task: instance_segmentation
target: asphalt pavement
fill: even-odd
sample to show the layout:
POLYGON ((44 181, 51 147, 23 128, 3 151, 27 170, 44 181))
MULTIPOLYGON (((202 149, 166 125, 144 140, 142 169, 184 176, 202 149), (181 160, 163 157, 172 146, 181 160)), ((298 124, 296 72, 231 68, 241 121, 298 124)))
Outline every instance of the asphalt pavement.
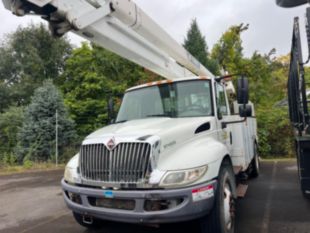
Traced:
MULTIPOLYGON (((87 230, 75 223, 71 213, 66 207, 63 201, 60 183, 63 172, 62 170, 52 171, 0 176, 0 233, 92 233, 166 233, 177 232, 179 233, 198 232, 196 221, 164 225, 159 228, 116 223, 106 223, 102 229, 95 231, 87 230)), ((236 222, 236 233, 310 233, 310 200, 304 199, 299 189, 296 162, 292 161, 280 162, 273 162, 263 162, 261 174, 258 178, 249 181, 249 187, 246 196, 242 199, 238 199, 236 222)))

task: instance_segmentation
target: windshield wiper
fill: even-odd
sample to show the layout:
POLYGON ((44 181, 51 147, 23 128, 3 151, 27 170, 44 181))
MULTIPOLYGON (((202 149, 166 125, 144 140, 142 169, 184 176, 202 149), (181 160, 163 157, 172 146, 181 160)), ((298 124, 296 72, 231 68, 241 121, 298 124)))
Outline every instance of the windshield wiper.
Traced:
POLYGON ((115 124, 127 122, 129 120, 121 120, 123 121, 118 121, 113 124, 115 124))
POLYGON ((167 117, 171 118, 171 116, 167 114, 154 114, 152 115, 146 115, 146 117, 167 117))

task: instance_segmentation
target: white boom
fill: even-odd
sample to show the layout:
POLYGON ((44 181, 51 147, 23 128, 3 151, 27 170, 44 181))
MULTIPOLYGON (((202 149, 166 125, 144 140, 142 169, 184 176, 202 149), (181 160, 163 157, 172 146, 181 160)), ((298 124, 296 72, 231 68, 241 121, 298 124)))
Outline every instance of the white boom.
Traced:
POLYGON ((182 78, 195 75, 213 77, 213 75, 188 52, 157 24, 148 16, 131 0, 2 0, 5 7, 16 15, 21 16, 28 14, 32 14, 39 15, 43 18, 49 21, 50 29, 55 35, 60 36, 69 31, 73 32, 119 55, 144 67, 168 79, 173 79, 182 78))

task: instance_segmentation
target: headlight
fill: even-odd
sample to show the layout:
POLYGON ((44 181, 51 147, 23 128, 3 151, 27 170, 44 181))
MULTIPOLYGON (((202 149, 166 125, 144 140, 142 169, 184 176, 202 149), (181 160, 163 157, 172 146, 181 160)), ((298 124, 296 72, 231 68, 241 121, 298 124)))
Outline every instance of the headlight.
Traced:
POLYGON ((66 165, 64 176, 64 180, 68 182, 68 183, 72 183, 72 184, 76 183, 80 183, 81 181, 79 174, 78 175, 77 171, 75 167, 74 169, 67 166, 66 165))
POLYGON ((79 156, 78 154, 72 158, 67 165, 65 169, 64 176, 64 180, 68 182, 69 183, 81 183, 80 175, 79 175, 77 171, 78 163, 78 156, 79 156))
POLYGON ((203 176, 206 172, 208 167, 206 166, 202 166, 204 167, 200 167, 186 170, 178 171, 171 171, 167 172, 163 178, 160 183, 160 186, 178 186, 187 184, 195 182, 197 180, 203 176))

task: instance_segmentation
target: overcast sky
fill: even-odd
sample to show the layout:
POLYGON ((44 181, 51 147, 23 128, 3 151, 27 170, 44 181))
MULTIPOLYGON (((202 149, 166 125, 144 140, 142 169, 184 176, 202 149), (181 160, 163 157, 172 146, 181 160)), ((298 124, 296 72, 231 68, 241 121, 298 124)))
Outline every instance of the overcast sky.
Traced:
MULTIPOLYGON (((256 50, 262 53, 268 53, 272 48, 276 48, 278 55, 287 54, 290 50, 293 20, 294 16, 299 16, 302 27, 302 32, 304 32, 304 20, 305 6, 294 8, 286 9, 276 6, 275 0, 158 0, 154 1, 146 0, 134 0, 138 5, 160 25, 174 37, 178 42, 182 43, 190 23, 191 19, 196 18, 203 34, 205 35, 207 43, 210 48, 230 26, 242 23, 249 23, 250 27, 248 31, 244 32, 242 36, 245 56, 249 56, 256 50)), ((20 25, 27 25, 32 21, 36 23, 42 20, 36 17, 15 17, 0 4, 0 39, 6 34, 13 31, 20 25)), ((73 43, 79 44, 80 40, 71 33, 69 36, 73 43)))

